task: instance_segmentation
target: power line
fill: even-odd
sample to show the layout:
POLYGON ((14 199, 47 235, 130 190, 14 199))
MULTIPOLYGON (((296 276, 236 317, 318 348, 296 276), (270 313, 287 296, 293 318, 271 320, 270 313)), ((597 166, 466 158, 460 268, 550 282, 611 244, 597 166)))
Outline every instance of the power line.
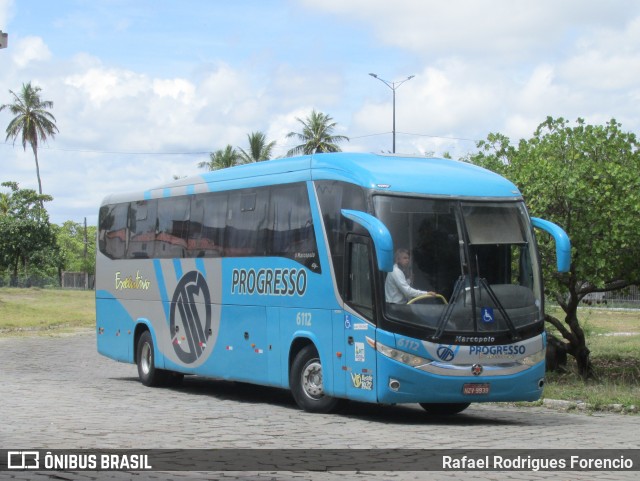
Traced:
MULTIPOLYGON (((81 149, 50 147, 42 144, 39 148, 53 151, 96 154, 123 155, 163 155, 167 156, 178 155, 198 156, 203 155, 209 155, 212 151, 193 151, 171 152, 145 151, 117 151, 89 149, 81 149)), ((434 138, 478 143, 480 140, 461 137, 445 136, 420 133, 401 132, 397 131, 396 133, 408 136, 434 138)), ((387 135, 391 133, 390 131, 377 133, 365 134, 354 136, 350 136, 349 139, 359 139, 387 135)), ((283 149, 296 143, 290 141, 277 145, 283 149)), ((14 146, 16 144, 4 141, 1 145, 10 146, 14 146)))
POLYGON ((195 152, 141 152, 119 151, 105 151, 89 150, 67 149, 49 148, 49 150, 53 150, 65 152, 87 153, 106 154, 131 155, 208 155, 212 152, 209 151, 195 152))
MULTIPOLYGON (((71 149, 52 147, 40 145, 37 147, 40 149, 56 151, 67 152, 85 153, 104 154, 133 155, 209 155, 211 151, 171 152, 150 152, 128 151, 114 151, 100 150, 78 149, 71 149)), ((14 146, 14 144, 8 142, 4 142, 3 145, 14 146)))
POLYGON ((425 134, 415 133, 402 132, 398 132, 396 133, 410 136, 414 136, 434 138, 443 139, 463 141, 467 141, 476 143, 480 141, 477 139, 464 138, 460 137, 444 136, 425 134))
POLYGON ((393 132, 388 131, 386 132, 369 134, 365 134, 357 136, 352 136, 348 138, 352 139, 356 139, 370 137, 386 135, 391 133, 393 132))

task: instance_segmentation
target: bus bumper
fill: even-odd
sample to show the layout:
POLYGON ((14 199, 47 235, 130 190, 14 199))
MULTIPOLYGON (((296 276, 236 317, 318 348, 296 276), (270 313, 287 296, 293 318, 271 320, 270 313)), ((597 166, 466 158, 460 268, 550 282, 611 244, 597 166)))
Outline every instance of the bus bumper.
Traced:
POLYGON ((507 375, 485 375, 453 376, 444 376, 426 372, 391 359, 385 356, 378 355, 378 384, 377 388, 378 402, 387 404, 406 403, 444 403, 536 401, 542 396, 545 372, 545 362, 543 361, 519 373, 507 375), (482 394, 471 394, 475 391, 482 394))

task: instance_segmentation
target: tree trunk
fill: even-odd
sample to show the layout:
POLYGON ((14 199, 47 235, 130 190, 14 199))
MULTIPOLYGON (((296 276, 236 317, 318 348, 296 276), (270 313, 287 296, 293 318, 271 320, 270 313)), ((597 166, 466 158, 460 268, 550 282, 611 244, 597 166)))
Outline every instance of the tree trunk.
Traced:
POLYGON ((35 156, 36 171, 38 183, 39 190, 39 194, 42 195, 42 190, 41 179, 40 175, 38 158, 37 151, 37 147, 33 145, 34 158, 35 156))
POLYGON ((576 361, 579 374, 584 380, 595 377, 592 364, 590 358, 590 351, 587 346, 584 332, 580 325, 577 315, 577 311, 579 303, 579 297, 575 291, 571 291, 569 299, 567 303, 563 303, 562 307, 565 312, 565 317, 564 324, 551 316, 547 315, 546 320, 555 326, 561 333, 568 342, 566 348, 568 353, 574 357, 576 361))
MULTIPOLYGON (((37 146, 36 145, 32 145, 33 150, 35 159, 36 169, 37 178, 38 182, 39 193, 42 197, 42 189, 40 173, 39 166, 37 150, 37 146)), ((41 198, 40 200, 40 204, 42 209, 44 209, 44 202, 41 198)))
POLYGON ((17 287, 18 285, 18 276, 19 260, 19 256, 16 256, 14 260, 13 258, 12 274, 10 282, 10 286, 13 287, 17 287))

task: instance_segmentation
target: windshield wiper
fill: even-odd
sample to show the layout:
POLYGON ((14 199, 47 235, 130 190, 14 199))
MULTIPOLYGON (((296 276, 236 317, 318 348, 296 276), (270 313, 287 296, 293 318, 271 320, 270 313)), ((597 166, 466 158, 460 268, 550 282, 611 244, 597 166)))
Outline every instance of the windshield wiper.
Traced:
POLYGON ((520 340, 520 337, 512 321, 498 298, 493 290, 490 286, 486 279, 480 278, 479 282, 481 287, 485 288, 491 299, 497 307, 508 327, 514 341, 520 340))
POLYGON ((451 317, 453 309, 455 305, 460 294, 463 290, 465 282, 465 276, 460 276, 457 281, 453 292, 449 302, 438 320, 436 329, 436 333, 432 336, 432 340, 436 341, 440 338, 443 333, 447 323, 451 317))
MULTIPOLYGON (((448 322, 452 315, 453 310, 460 294, 463 292, 465 284, 465 276, 461 276, 457 281, 451 298, 445 309, 438 320, 435 334, 430 338, 434 341, 438 341, 442 335, 448 322)), ((507 312, 493 290, 485 279, 481 278, 479 281, 479 287, 484 288, 502 316, 505 321, 514 341, 520 340, 519 334, 507 312)), ((475 287, 471 287, 473 297, 475 287)))

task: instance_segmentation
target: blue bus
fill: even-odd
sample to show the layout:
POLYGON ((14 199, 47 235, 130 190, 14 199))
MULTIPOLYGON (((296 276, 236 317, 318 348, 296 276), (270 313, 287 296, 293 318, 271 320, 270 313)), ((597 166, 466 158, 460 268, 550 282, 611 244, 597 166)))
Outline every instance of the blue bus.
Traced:
POLYGON ((546 230, 555 239, 558 271, 568 271, 571 245, 563 229, 547 221, 529 217, 520 192, 511 182, 496 174, 465 162, 445 159, 371 154, 333 153, 274 160, 209 172, 145 191, 107 196, 99 210, 96 289, 98 352, 121 362, 136 363, 141 383, 150 386, 173 384, 189 374, 289 389, 300 408, 312 412, 331 412, 345 400, 390 404, 418 403, 430 413, 455 414, 475 402, 539 400, 544 385, 546 344, 542 279, 533 226, 546 230))

